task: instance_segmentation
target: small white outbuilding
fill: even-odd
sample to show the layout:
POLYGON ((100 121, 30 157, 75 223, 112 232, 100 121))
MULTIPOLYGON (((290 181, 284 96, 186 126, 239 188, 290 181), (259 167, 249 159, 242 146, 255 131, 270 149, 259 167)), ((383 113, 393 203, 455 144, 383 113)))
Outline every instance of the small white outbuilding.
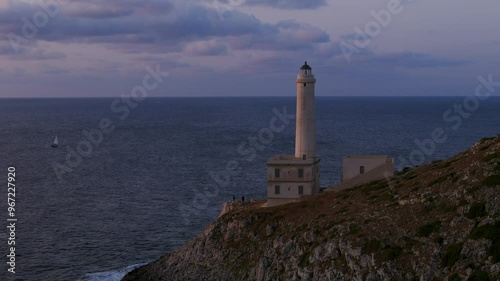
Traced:
POLYGON ((342 182, 334 187, 334 191, 341 191, 358 185, 367 183, 374 180, 379 180, 384 178, 394 176, 394 159, 384 155, 357 155, 355 156, 345 156, 343 159, 343 163, 342 182))

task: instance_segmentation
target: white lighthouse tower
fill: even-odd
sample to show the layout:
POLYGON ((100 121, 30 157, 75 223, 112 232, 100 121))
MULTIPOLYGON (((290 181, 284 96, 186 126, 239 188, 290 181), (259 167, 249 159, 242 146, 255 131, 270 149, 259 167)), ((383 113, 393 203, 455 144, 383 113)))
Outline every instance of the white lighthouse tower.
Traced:
POLYGON ((315 105, 315 86, 316 80, 313 75, 311 67, 306 62, 301 68, 296 80, 297 88, 296 117, 296 131, 295 154, 296 158, 316 158, 316 128, 315 105))
POLYGON ((280 155, 270 158, 267 162, 267 192, 268 198, 266 206, 274 206, 298 201, 302 196, 317 194, 320 190, 320 177, 319 164, 320 160, 317 155, 316 148, 315 87, 316 80, 312 72, 312 68, 305 62, 296 78, 297 91, 296 112, 296 130, 295 155, 280 155))

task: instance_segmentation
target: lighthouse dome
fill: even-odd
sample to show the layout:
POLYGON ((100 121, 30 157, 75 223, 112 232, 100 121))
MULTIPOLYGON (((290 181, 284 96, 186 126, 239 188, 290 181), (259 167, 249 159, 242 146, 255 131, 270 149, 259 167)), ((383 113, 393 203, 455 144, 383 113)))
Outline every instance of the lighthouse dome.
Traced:
POLYGON ((307 64, 307 60, 302 67, 299 69, 304 70, 311 70, 311 67, 307 64))
POLYGON ((313 73, 312 72, 312 68, 307 64, 307 60, 302 67, 300 69, 300 73, 299 73, 297 78, 300 79, 314 79, 313 73))

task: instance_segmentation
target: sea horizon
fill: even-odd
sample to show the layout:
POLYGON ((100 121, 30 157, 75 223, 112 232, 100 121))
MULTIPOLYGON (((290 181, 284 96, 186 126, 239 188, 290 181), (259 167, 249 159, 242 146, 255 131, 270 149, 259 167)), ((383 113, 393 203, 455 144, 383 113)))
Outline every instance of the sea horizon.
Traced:
MULTIPOLYGON (((395 95, 391 96, 378 95, 356 96, 357 95, 333 96, 317 95, 316 98, 383 98, 463 98, 475 95, 420 95, 398 96, 395 95)), ((184 98, 188 99, 195 98, 297 98, 293 95, 283 95, 271 96, 261 95, 263 96, 251 95, 253 96, 247 95, 249 96, 149 96, 144 99, 163 98, 184 98)), ((34 96, 32 97, 0 97, 0 100, 31 99, 106 99, 121 98, 121 96, 80 96, 50 97, 45 96, 43 97, 34 96)), ((492 95, 487 98, 499 98, 500 95, 492 95)))

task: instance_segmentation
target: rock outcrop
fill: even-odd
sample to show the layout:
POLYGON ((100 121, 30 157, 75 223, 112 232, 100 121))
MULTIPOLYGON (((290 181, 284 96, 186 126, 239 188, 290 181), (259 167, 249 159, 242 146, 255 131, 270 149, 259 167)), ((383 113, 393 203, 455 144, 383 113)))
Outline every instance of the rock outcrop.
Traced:
POLYGON ((131 272, 124 277, 123 281, 182 280, 461 280, 500 280, 500 136, 482 140, 468 150, 449 159, 424 166, 405 170, 390 178, 374 182, 337 193, 327 192, 307 198, 300 202, 269 208, 261 208, 262 200, 244 204, 227 204, 222 215, 202 233, 175 252, 166 254, 154 262, 131 272))

